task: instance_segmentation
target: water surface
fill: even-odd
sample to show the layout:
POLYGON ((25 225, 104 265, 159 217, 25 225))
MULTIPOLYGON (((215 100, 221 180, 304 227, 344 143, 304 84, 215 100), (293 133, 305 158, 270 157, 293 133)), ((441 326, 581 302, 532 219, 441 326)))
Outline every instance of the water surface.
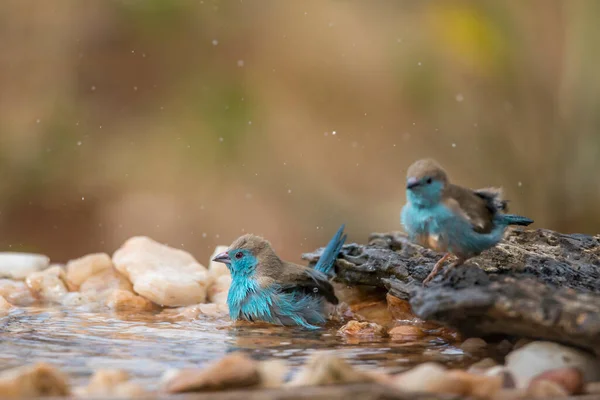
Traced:
POLYGON ((338 323, 316 331, 308 331, 303 329, 250 324, 238 325, 225 318, 200 317, 191 321, 159 313, 134 313, 90 312, 74 309, 39 307, 22 307, 0 318, 0 368, 4 369, 41 361, 52 363, 70 375, 75 385, 82 385, 93 371, 101 368, 122 369, 128 371, 134 379, 148 388, 155 388, 161 375, 168 369, 202 366, 232 351, 244 351, 259 359, 283 359, 293 367, 301 366, 312 353, 322 350, 330 350, 362 368, 396 372, 426 361, 438 361, 450 366, 462 366, 474 360, 469 355, 439 339, 429 338, 420 341, 405 343, 379 338, 355 340, 337 336, 338 323))

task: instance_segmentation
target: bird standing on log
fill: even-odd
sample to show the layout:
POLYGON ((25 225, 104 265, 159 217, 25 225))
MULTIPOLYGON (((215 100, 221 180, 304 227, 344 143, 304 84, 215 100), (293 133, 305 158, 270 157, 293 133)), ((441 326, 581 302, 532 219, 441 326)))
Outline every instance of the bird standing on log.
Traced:
POLYGON ((268 241, 260 237, 249 234, 242 236, 234 241, 227 251, 216 256, 213 261, 225 263, 232 274, 232 282, 228 294, 227 302, 232 320, 262 321, 279 325, 297 325, 310 329, 317 329, 317 325, 326 323, 327 303, 338 304, 338 300, 328 279, 333 277, 335 260, 347 237, 343 233, 344 225, 342 225, 326 247, 314 269, 281 260, 275 253, 268 241))
POLYGON ((414 162, 408 169, 406 187, 407 203, 402 209, 401 222, 412 241, 438 252, 446 253, 435 265, 433 269, 423 282, 424 286, 435 277, 452 253, 458 259, 448 267, 446 274, 454 267, 462 264, 467 260, 494 246, 502 239, 507 226, 512 225, 526 226, 534 222, 530 218, 503 213, 507 210, 507 201, 502 199, 501 189, 493 188, 473 190, 452 184, 443 168, 435 160, 425 159, 414 162))

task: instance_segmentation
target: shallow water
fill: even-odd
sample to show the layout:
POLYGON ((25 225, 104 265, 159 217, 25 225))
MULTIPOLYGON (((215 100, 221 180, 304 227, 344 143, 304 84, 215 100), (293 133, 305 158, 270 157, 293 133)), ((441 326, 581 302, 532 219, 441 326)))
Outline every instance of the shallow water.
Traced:
POLYGON ((312 353, 321 350, 329 350, 364 368, 396 372, 426 361, 436 361, 453 366, 462 366, 475 360, 471 356, 439 339, 433 339, 404 343, 378 338, 366 340, 347 339, 336 335, 339 325, 332 325, 317 331, 308 331, 303 329, 249 324, 239 326, 224 318, 201 317, 191 321, 155 313, 126 313, 88 312, 79 310, 41 307, 22 307, 0 318, 0 369, 15 367, 38 361, 53 363, 69 375, 75 385, 82 385, 93 371, 101 368, 122 369, 128 371, 134 379, 150 389, 157 386, 160 376, 168 369, 202 366, 232 351, 240 350, 260 359, 284 359, 293 367, 303 364, 312 353))

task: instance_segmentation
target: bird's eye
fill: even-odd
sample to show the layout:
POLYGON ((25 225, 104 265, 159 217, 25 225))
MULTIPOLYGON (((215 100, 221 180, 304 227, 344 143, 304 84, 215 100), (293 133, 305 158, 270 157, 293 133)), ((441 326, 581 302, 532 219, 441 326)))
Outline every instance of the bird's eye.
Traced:
POLYGON ((427 184, 431 184, 432 182, 432 178, 427 178, 426 181, 427 184))
POLYGON ((235 254, 235 258, 237 259, 241 259, 243 257, 243 253, 242 252, 238 252, 235 254))

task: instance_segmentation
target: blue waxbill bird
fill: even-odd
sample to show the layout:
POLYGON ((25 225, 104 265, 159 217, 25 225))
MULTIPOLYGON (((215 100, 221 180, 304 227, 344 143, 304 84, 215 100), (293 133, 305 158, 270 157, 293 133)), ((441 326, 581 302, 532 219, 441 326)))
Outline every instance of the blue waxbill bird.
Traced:
POLYGON ((502 199, 501 189, 493 188, 473 190, 452 184, 443 168, 432 159, 423 159, 412 164, 407 171, 406 191, 407 203, 402 209, 401 222, 412 241, 435 251, 446 253, 435 265, 433 269, 423 282, 424 285, 433 279, 451 254, 455 255, 457 260, 447 268, 446 275, 451 268, 462 264, 467 260, 494 246, 502 239, 507 226, 512 225, 528 226, 534 221, 522 216, 507 214, 507 201, 502 199))
POLYGON ((310 329, 316 329, 327 321, 327 303, 335 305, 339 302, 328 279, 333 276, 335 260, 347 237, 343 233, 344 225, 342 225, 326 247, 314 269, 281 260, 276 254, 268 241, 263 238, 250 234, 243 235, 232 243, 228 250, 216 256, 214 261, 226 264, 232 274, 232 281, 228 294, 227 302, 232 320, 264 321, 273 324, 291 326, 297 325, 310 329))

